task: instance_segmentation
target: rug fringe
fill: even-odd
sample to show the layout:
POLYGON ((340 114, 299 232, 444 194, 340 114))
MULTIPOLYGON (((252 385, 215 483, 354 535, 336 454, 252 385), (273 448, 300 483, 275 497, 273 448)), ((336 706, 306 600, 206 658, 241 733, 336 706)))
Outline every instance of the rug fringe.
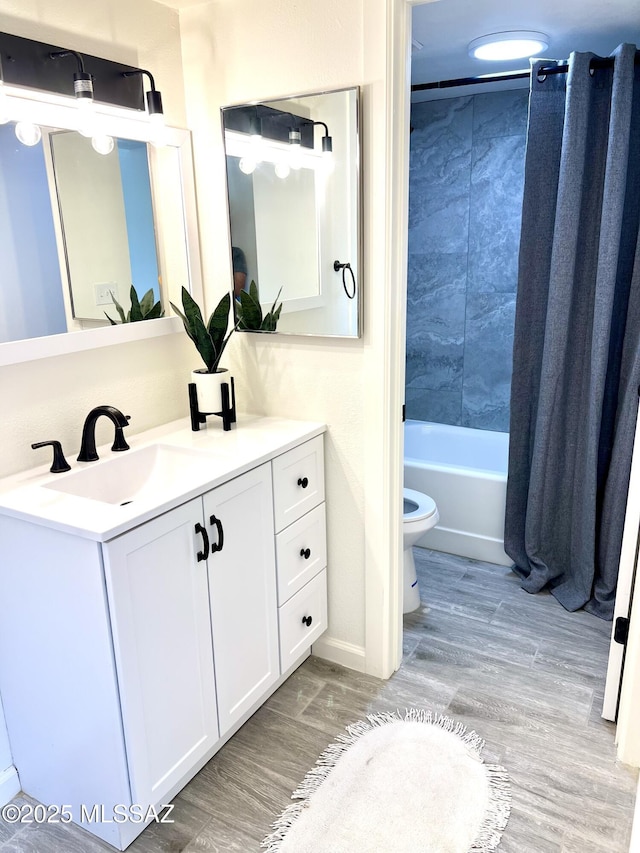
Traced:
MULTIPOLYGON (((365 734, 380 726, 401 722, 417 722, 438 727, 459 737, 466 746, 469 755, 482 763, 481 755, 485 742, 477 733, 451 718, 426 709, 408 708, 403 713, 399 710, 366 715, 366 719, 349 725, 322 753, 315 764, 292 794, 290 799, 302 801, 288 806, 271 826, 272 831, 260 845, 270 853, 280 853, 283 842, 289 830, 307 806, 309 799, 327 777, 342 755, 365 734)), ((489 802, 487 812, 478 836, 468 853, 491 853, 498 845, 509 818, 511 807, 511 792, 508 775, 505 769, 497 765, 484 765, 487 772, 489 785, 489 802)))

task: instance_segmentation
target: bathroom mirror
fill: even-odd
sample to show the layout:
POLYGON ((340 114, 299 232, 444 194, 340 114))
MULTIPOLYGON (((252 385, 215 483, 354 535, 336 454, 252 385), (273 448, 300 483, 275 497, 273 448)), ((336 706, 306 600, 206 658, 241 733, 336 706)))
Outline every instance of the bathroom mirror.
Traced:
POLYGON ((8 364, 180 331, 179 321, 173 317, 112 326, 104 313, 120 321, 110 296, 112 291, 126 313, 130 308, 129 291, 133 283, 140 298, 149 288, 163 305, 178 298, 182 285, 188 286, 196 299, 202 299, 189 132, 167 127, 164 145, 156 147, 148 143, 149 129, 143 116, 128 117, 115 110, 109 118, 114 150, 104 156, 92 149, 91 141, 72 130, 76 109, 37 103, 29 105, 43 138, 32 147, 17 141, 14 123, 0 124, 0 251, 3 261, 3 274, 0 278, 0 365, 8 364))
POLYGON ((139 298, 150 289, 155 302, 162 301, 159 283, 159 273, 147 146, 144 142, 122 139, 114 140, 113 150, 104 155, 95 151, 89 139, 72 131, 60 131, 49 134, 54 175, 69 284, 73 319, 105 321, 106 315, 118 319, 112 295, 126 312, 130 307, 129 286, 134 285, 139 298))
MULTIPOLYGON (((222 110, 227 172, 228 207, 235 294, 255 281, 262 314, 266 315, 276 299, 283 304, 275 333, 348 337, 361 335, 362 279, 360 248, 360 194, 359 93, 357 88, 228 107, 222 110)), ((250 331, 273 331, 251 327, 250 331)))

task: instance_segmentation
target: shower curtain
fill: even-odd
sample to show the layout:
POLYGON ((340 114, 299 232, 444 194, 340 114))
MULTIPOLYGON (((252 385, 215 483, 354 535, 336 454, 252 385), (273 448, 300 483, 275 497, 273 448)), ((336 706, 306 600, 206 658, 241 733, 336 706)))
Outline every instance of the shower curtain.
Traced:
POLYGON ((505 539, 505 549, 514 562, 524 589, 533 594, 547 587, 566 610, 584 608, 604 619, 612 619, 640 385, 640 67, 635 45, 620 45, 607 68, 594 66, 592 53, 573 53, 567 74, 539 75, 539 69, 550 65, 549 61, 533 62, 515 329, 505 539))

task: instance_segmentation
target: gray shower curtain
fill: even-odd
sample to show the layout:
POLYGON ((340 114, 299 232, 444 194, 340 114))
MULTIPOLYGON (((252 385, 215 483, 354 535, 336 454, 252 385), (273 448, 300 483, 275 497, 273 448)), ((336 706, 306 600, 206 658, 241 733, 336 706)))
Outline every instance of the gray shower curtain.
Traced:
POLYGON ((572 53, 568 74, 537 76, 548 61, 533 63, 516 312, 505 535, 505 547, 523 581, 523 589, 533 593, 547 588, 568 611, 584 607, 604 619, 612 619, 640 385, 640 67, 635 45, 622 45, 614 53, 610 67, 592 67, 593 53, 572 53))

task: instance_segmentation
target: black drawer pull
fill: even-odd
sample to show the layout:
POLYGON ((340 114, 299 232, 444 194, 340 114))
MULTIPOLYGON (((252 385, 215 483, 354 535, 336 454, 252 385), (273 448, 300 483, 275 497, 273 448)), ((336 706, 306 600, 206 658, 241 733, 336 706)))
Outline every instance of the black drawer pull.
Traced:
POLYGON ((297 482, 297 485, 304 489, 306 489, 308 485, 309 482, 307 477, 303 477, 305 478, 299 478, 297 482))
POLYGON ((197 551, 197 562, 202 561, 207 559, 209 548, 209 538, 206 529, 199 523, 195 523, 195 530, 196 534, 202 534, 204 547, 203 551, 197 551))
POLYGON ((312 616, 308 616, 304 617, 303 615, 302 619, 302 623, 308 627, 310 627, 312 623, 312 616))
POLYGON ((307 549, 301 549, 300 552, 300 556, 307 560, 310 558, 311 552, 309 548, 305 548, 307 549))
POLYGON ((215 525, 216 529, 217 529, 218 539, 217 543, 213 543, 211 546, 211 554, 222 550, 224 543, 224 533, 222 524, 220 520, 213 514, 210 518, 210 525, 215 525))

